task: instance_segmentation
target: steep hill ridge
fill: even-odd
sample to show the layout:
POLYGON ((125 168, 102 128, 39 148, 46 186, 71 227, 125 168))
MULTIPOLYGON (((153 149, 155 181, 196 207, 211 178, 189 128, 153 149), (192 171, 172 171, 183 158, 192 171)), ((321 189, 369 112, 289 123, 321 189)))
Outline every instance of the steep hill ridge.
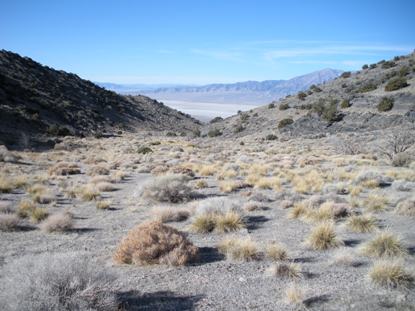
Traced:
POLYGON ((317 136, 328 133, 345 132, 356 132, 376 130, 395 126, 406 127, 413 127, 415 122, 415 53, 405 56, 397 57, 389 61, 381 61, 369 67, 353 73, 346 72, 334 80, 318 86, 314 85, 308 90, 272 103, 209 125, 201 132, 206 135, 210 130, 212 135, 218 135, 242 137, 248 135, 263 137, 270 134, 277 136, 317 136), (393 104, 387 109, 379 108, 380 102, 393 104))
POLYGON ((126 97, 104 89, 71 73, 56 70, 40 64, 27 57, 23 57, 11 52, 0 50, 0 144, 13 145, 31 145, 42 140, 47 136, 78 135, 95 135, 107 132, 113 133, 119 130, 165 130, 183 132, 194 131, 198 126, 198 121, 145 96, 130 96, 126 97))

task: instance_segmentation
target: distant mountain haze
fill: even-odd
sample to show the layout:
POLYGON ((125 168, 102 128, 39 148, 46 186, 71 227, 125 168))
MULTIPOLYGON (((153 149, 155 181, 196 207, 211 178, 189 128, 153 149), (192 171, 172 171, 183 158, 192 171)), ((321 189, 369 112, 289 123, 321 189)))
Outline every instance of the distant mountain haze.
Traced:
POLYGON ((141 94, 165 101, 178 101, 198 103, 213 103, 232 104, 255 105, 266 104, 279 99, 287 95, 308 89, 313 84, 321 84, 338 77, 343 71, 328 68, 314 72, 287 80, 278 80, 250 81, 227 84, 210 84, 202 86, 191 86, 185 85, 160 87, 148 85, 144 87, 141 85, 125 85, 106 83, 96 83, 101 86, 120 93, 141 94))

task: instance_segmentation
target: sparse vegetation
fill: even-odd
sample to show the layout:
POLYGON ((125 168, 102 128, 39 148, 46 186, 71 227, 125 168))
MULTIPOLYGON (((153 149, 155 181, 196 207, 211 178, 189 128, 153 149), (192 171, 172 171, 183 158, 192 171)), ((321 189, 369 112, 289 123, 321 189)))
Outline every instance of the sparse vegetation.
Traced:
POLYGON ((69 254, 52 254, 47 253, 40 255, 28 256, 15 260, 5 267, 6 272, 2 279, 4 283, 3 292, 0 298, 0 304, 7 310, 37 311, 50 310, 85 310, 108 311, 117 309, 118 303, 116 296, 112 289, 112 285, 115 280, 115 276, 100 265, 87 260, 84 254, 77 253, 69 254))
POLYGON ((369 215, 353 215, 348 218, 346 222, 346 225, 348 229, 354 232, 364 233, 371 232, 378 227, 376 225, 376 220, 373 216, 369 215))

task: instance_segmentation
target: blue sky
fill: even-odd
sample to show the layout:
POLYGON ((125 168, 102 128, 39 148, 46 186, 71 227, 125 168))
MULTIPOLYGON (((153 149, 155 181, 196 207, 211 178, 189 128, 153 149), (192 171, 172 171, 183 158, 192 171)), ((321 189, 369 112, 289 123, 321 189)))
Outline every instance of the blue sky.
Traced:
POLYGON ((13 51, 55 68, 73 72, 89 80, 122 83, 182 83, 201 84, 213 82, 230 82, 250 80, 285 79, 327 67, 346 70, 356 70, 365 64, 412 52, 415 47, 415 1, 384 0, 380 1, 242 1, 179 1, 126 1, 83 0, 41 1, 0 0, 0 48, 13 51))

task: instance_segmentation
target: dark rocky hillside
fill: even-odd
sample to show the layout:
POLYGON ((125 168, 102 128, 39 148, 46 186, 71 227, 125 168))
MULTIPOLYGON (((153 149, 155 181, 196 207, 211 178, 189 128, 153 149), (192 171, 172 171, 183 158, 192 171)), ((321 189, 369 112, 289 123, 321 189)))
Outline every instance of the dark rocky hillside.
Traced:
POLYGON ((0 50, 0 143, 9 146, 31 146, 46 141, 51 137, 71 135, 81 136, 94 135, 100 135, 104 133, 115 133, 120 130, 166 130, 181 133, 188 133, 198 128, 198 121, 145 96, 131 96, 125 97, 104 89, 71 73, 56 70, 40 64, 27 57, 23 57, 11 52, 0 50))
POLYGON ((383 60, 375 64, 368 65, 356 72, 345 72, 339 77, 334 80, 321 85, 313 85, 307 90, 266 105, 208 125, 203 129, 202 134, 244 137, 250 135, 265 137, 271 134, 275 136, 316 136, 341 132, 356 132, 380 130, 396 126, 413 128, 415 124, 415 53, 405 56, 400 56, 388 61, 383 60))

